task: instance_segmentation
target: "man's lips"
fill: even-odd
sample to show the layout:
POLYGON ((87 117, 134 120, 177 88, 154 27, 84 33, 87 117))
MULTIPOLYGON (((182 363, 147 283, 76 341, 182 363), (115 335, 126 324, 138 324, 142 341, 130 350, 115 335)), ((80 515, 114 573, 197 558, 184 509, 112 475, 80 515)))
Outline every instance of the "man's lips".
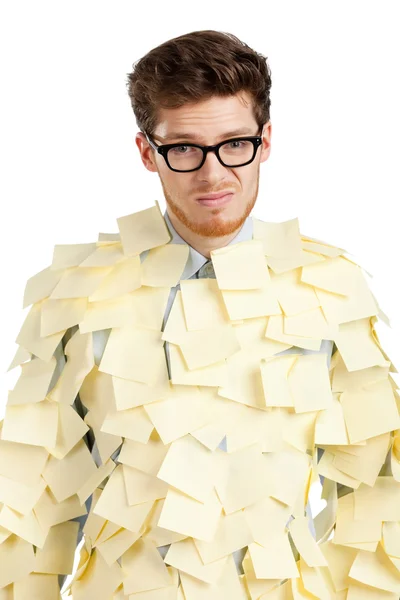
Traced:
POLYGON ((231 193, 234 193, 230 190, 224 190, 220 192, 207 194, 201 197, 196 198, 199 200, 206 200, 217 199, 231 193))
POLYGON ((227 203, 231 200, 233 196, 233 192, 229 192, 227 193, 223 193, 210 197, 198 198, 197 201, 198 202, 202 205, 209 206, 217 206, 222 205, 227 203))

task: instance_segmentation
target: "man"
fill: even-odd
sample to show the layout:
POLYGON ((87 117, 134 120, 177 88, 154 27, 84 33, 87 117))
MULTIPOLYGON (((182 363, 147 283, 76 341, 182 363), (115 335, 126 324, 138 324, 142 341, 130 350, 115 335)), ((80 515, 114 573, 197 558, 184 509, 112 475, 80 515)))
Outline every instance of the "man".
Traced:
POLYGON ((75 546, 85 532, 80 562, 70 589, 73 598, 164 600, 272 598, 364 598, 374 588, 390 599, 400 592, 400 578, 394 570, 398 555, 397 507, 398 458, 390 449, 400 422, 393 387, 389 379, 390 362, 373 331, 373 320, 381 313, 356 264, 343 257, 344 251, 299 233, 297 219, 284 223, 265 223, 250 216, 258 195, 260 168, 271 152, 270 75, 265 59, 231 35, 202 30, 167 41, 141 59, 129 77, 129 93, 139 129, 136 141, 144 167, 159 175, 167 206, 163 217, 157 206, 118 218, 119 235, 101 234, 97 243, 55 247, 52 265, 28 281, 24 304, 33 306, 17 339, 20 348, 11 366, 22 365, 22 374, 9 398, 0 441, 1 502, 0 589, 8 597, 59 598, 57 576, 71 573, 75 546), (327 506, 313 522, 310 515, 309 487, 320 475, 327 506), (317 466, 317 451, 329 447, 317 466), (369 489, 375 490, 372 504, 365 499, 369 489), (336 523, 334 543, 328 539, 336 523))

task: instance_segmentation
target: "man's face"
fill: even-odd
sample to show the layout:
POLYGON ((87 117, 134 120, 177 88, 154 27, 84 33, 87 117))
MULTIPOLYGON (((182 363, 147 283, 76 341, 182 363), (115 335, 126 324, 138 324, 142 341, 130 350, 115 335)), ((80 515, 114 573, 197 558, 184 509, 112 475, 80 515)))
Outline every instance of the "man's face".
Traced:
MULTIPOLYGON (((158 173, 166 200, 168 213, 172 213, 188 230, 205 237, 218 237, 231 234, 241 227, 253 208, 258 195, 260 163, 266 161, 270 153, 271 121, 263 127, 263 144, 258 148, 253 163, 240 167, 224 167, 213 152, 209 152, 205 162, 200 169, 187 173, 170 171, 163 156, 152 150, 143 134, 139 132, 136 137, 142 160, 147 169, 158 173), (229 202, 218 207, 207 206, 197 201, 200 196, 228 190, 233 193, 229 202)), ((159 108, 158 123, 152 137, 157 145, 176 143, 197 143, 203 145, 212 145, 230 138, 258 134, 259 130, 252 111, 251 96, 246 92, 242 92, 234 96, 224 97, 216 97, 194 104, 187 104, 179 108, 171 109, 159 108), (237 130, 242 132, 234 135, 228 133, 237 130), (187 138, 182 137, 182 133, 191 135, 187 138)))

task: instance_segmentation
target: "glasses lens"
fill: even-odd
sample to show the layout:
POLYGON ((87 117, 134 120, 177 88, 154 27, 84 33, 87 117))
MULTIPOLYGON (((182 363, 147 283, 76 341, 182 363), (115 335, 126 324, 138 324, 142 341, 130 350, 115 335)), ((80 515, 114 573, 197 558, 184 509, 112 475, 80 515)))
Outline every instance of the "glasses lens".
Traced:
POLYGON ((200 164, 202 160, 203 156, 203 152, 198 148, 184 145, 180 145, 170 149, 169 150, 167 155, 170 166, 174 169, 185 171, 197 168, 200 164))
POLYGON ((235 166, 240 165, 251 160, 253 155, 254 149, 253 142, 246 140, 238 140, 229 142, 221 146, 219 151, 221 159, 227 166, 235 166))
MULTIPOLYGON (((170 165, 173 169, 184 171, 188 171, 198 168, 202 161, 203 157, 202 149, 186 145, 180 145, 169 149, 167 157, 170 165)), ((236 140, 225 143, 221 146, 219 151, 221 159, 226 166, 238 166, 249 161, 253 158, 254 150, 253 142, 246 140, 236 140)))

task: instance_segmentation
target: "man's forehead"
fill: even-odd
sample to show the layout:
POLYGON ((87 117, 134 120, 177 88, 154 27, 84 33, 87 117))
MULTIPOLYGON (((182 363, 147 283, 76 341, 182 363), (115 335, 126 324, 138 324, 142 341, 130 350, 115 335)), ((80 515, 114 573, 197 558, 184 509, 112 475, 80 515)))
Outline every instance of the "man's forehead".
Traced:
POLYGON ((254 130, 257 125, 252 108, 252 104, 248 95, 244 98, 239 94, 234 96, 222 97, 215 97, 196 103, 187 104, 177 108, 161 108, 158 112, 158 123, 155 129, 155 134, 167 142, 171 142, 177 139, 188 140, 206 141, 212 138, 216 140, 244 135, 256 135, 254 130))

